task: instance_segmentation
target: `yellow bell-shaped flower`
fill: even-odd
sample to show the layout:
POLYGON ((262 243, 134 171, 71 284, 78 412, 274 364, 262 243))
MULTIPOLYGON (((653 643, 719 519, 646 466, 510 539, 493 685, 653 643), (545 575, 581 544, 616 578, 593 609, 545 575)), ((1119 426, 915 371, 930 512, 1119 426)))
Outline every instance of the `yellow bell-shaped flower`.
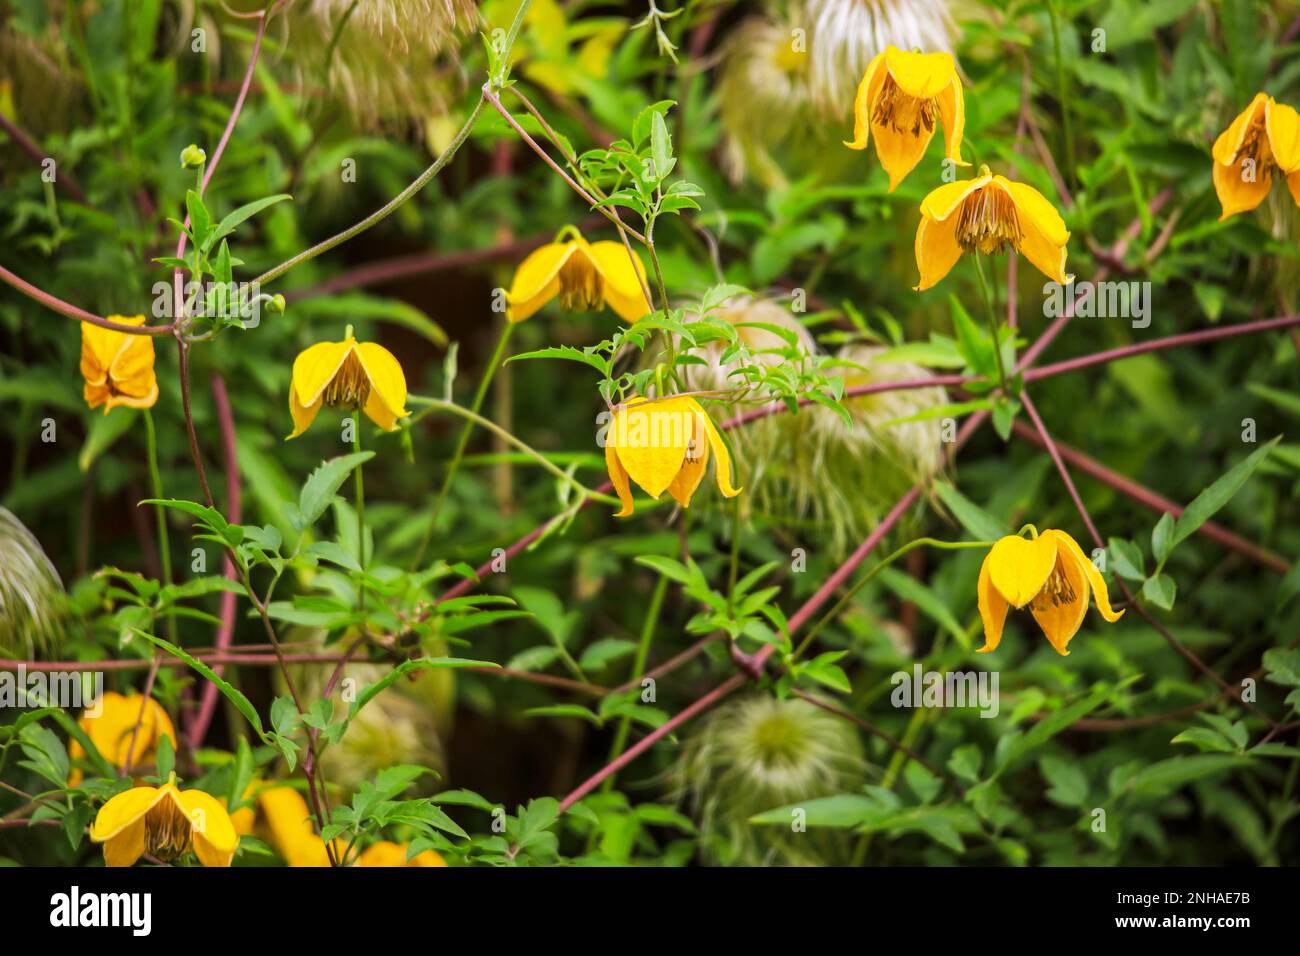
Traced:
POLYGON ((608 306, 627 322, 633 323, 654 311, 647 299, 644 289, 646 273, 640 259, 631 255, 621 242, 601 241, 590 243, 572 226, 563 229, 556 241, 543 246, 529 254, 519 266, 507 296, 507 319, 513 323, 523 322, 559 295, 563 308, 570 311, 588 311, 608 306))
POLYGON ((1074 539, 1062 530, 1049 529, 1028 539, 1014 534, 999 539, 990 550, 982 564, 977 587, 977 601, 985 635, 985 645, 978 650, 989 653, 998 647, 1009 608, 1029 608, 1053 648, 1061 655, 1067 655, 1069 642, 1080 628, 1088 608, 1090 595, 1095 595, 1096 606, 1106 621, 1115 623, 1125 612, 1112 610, 1105 581, 1074 539))
POLYGON ((380 428, 390 431, 395 430, 397 420, 410 414, 405 405, 407 394, 406 380, 400 363, 386 348, 374 343, 357 342, 349 328, 343 342, 323 342, 310 346, 298 355, 293 365, 289 402, 295 429, 287 438, 297 438, 311 425, 322 406, 362 411, 380 428))
MULTIPOLYGON (((119 770, 126 766, 129 753, 132 768, 148 767, 154 763, 160 739, 167 737, 176 748, 176 733, 168 714, 158 702, 135 693, 126 696, 109 690, 100 697, 97 713, 88 711, 79 718, 78 723, 103 757, 119 770)), ((69 741, 68 750, 70 759, 74 761, 86 757, 85 748, 74 738, 69 741)), ((69 776, 69 786, 75 786, 84 778, 81 769, 74 767, 69 776)))
POLYGON ((943 125, 946 157, 959 165, 970 165, 960 158, 965 119, 962 86, 953 55, 944 52, 930 53, 906 52, 890 45, 869 64, 857 90, 854 109, 855 125, 854 140, 844 143, 851 149, 864 150, 874 134, 877 156, 890 178, 890 193, 908 175, 921 159, 933 136, 937 122, 943 125))
POLYGON ((622 505, 616 517, 625 517, 634 513, 629 478, 656 500, 666 489, 682 507, 688 507, 692 496, 703 479, 711 450, 716 457, 715 476, 719 490, 728 498, 741 493, 731 485, 729 452, 716 428, 700 404, 692 397, 669 397, 650 401, 634 397, 615 412, 606 435, 605 454, 610 479, 622 505))
MULTIPOLYGON (((115 407, 122 406, 144 409, 150 408, 156 403, 159 393, 155 371, 155 350, 152 337, 148 335, 134 335, 86 322, 81 322, 82 342, 80 369, 85 381, 83 392, 85 400, 91 409, 104 405, 105 414, 115 407)), ((107 320, 123 325, 142 326, 145 320, 143 315, 129 317, 110 315, 107 320)))
POLYGON ((124 791, 108 800, 100 809, 90 829, 90 840, 103 845, 105 864, 110 867, 130 867, 145 853, 170 862, 193 851, 204 866, 223 867, 230 865, 240 839, 223 804, 202 790, 178 790, 173 779, 159 788, 143 786, 124 791))
POLYGON ((1256 95, 1250 104, 1217 139, 1213 147, 1213 182, 1222 207, 1220 222, 1238 213, 1255 209, 1269 193, 1275 167, 1286 179, 1293 199, 1300 206, 1300 113, 1262 92, 1256 95))
POLYGON ((390 841, 377 841, 360 854, 355 865, 359 867, 383 867, 387 868, 422 867, 447 867, 445 860, 433 850, 426 850, 407 861, 408 846, 390 841))
POLYGON ((1069 233, 1057 209, 1035 188, 990 173, 984 166, 979 178, 946 184, 932 191, 921 204, 921 219, 915 239, 915 254, 920 277, 916 291, 928 290, 946 276, 963 252, 988 255, 1014 248, 1050 279, 1065 286, 1074 280, 1065 270, 1069 233))

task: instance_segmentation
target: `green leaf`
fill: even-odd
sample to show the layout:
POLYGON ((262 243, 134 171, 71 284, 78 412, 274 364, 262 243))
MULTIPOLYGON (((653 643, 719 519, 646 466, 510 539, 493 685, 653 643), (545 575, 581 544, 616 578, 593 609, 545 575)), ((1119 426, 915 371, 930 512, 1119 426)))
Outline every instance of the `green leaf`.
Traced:
POLYGON ((651 155, 657 181, 661 181, 669 175, 675 163, 672 157, 672 150, 671 137, 667 127, 663 112, 655 111, 651 117, 651 155))
POLYGON ((212 229, 212 223, 211 216, 198 193, 191 189, 186 192, 186 208, 190 223, 191 232, 197 246, 206 253, 207 248, 206 244, 212 229))
POLYGON ((94 414, 78 457, 78 466, 83 473, 88 472, 95 461, 105 452, 124 434, 138 422, 139 416, 137 411, 128 407, 120 407, 105 415, 94 414))
POLYGON ((965 530, 977 540, 994 541, 1010 533, 1004 524, 967 498, 953 486, 946 482, 936 482, 934 488, 938 496, 965 530))
POLYGON ((1175 601, 1176 595, 1176 582, 1168 575, 1161 573, 1153 576, 1144 583, 1142 591, 1144 598, 1163 610, 1167 611, 1171 609, 1175 601))
POLYGON ((1234 466, 1197 496, 1186 508, 1177 521, 1169 545, 1170 551, 1197 530, 1228 502, 1241 488, 1280 440, 1278 436, 1252 453, 1245 459, 1234 466))
POLYGON ((422 657, 404 662, 391 670, 381 678, 368 686, 352 704, 347 718, 349 722, 356 717, 357 713, 378 694, 411 672, 428 669, 481 667, 494 668, 501 666, 493 662, 481 661, 447 657, 422 657))
POLYGON ((916 578, 891 567, 881 569, 879 576, 882 582, 904 601, 909 601, 934 621, 957 641, 961 646, 969 649, 970 639, 966 631, 949 608, 947 602, 934 593, 932 589, 916 578))
POLYGON ((1005 746, 999 747, 997 766, 994 779, 1013 766, 1021 759, 1044 744, 1057 734, 1101 705, 1111 694, 1110 686, 1100 686, 1093 690, 1089 695, 1050 714, 1038 722, 1027 732, 1016 738, 1004 738, 1005 746))
POLYGON ((137 628, 131 628, 134 633, 175 657, 183 661, 208 681, 216 685, 218 689, 237 709, 264 740, 266 736, 260 718, 254 706, 244 694, 220 676, 207 664, 167 641, 149 634, 137 628))
MULTIPOLYGON (((206 253, 215 242, 232 233, 242 223, 264 209, 276 204, 292 198, 289 194, 278 194, 257 200, 239 207, 224 217, 206 239, 196 228, 195 235, 199 240, 202 250, 206 253)), ((193 213, 190 219, 193 223, 193 213)))
POLYGON ((374 451, 364 451, 334 458, 324 462, 314 470, 302 486, 297 513, 290 516, 290 522, 296 530, 302 531, 314 524, 331 504, 339 488, 355 468, 374 457, 374 451))
POLYGON ((1172 548, 1172 535, 1174 530, 1175 520, 1171 512, 1166 512, 1161 517, 1153 529, 1151 538, 1152 552, 1159 567, 1163 566, 1172 548))
POLYGON ((1133 581, 1144 581, 1146 577, 1144 566, 1144 558, 1142 552, 1134 543, 1122 538, 1112 537, 1108 543, 1108 551, 1111 568, 1120 577, 1133 581))

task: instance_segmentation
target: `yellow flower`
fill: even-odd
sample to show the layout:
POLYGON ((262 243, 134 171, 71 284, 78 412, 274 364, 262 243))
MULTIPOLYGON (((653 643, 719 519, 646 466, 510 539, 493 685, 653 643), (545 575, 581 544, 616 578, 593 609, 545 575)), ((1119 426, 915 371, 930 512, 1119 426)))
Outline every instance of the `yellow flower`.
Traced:
POLYGON ((932 138, 937 121, 943 124, 946 157, 959 165, 970 165, 961 159, 961 146, 965 122, 962 86, 953 55, 943 52, 929 53, 905 52, 891 45, 870 62, 857 90, 854 109, 855 119, 854 141, 844 143, 852 149, 866 149, 871 136, 875 135, 877 156, 890 178, 890 193, 908 175, 921 159, 932 138))
POLYGON ((995 543, 984 560, 978 581, 978 605, 985 632, 985 645, 978 650, 990 653, 998 647, 1009 607, 1022 608, 1028 605, 1052 647, 1061 655, 1068 655, 1067 645, 1082 624, 1089 602, 1090 592, 1094 594, 1097 608, 1107 622, 1115 622, 1124 614, 1111 609, 1105 581, 1074 539, 1063 531, 1049 529, 1028 539, 1017 535, 1005 536, 995 543))
POLYGON ((693 397, 674 397, 648 401, 633 397, 631 404, 620 406, 613 416, 606 436, 605 457, 611 481, 623 506, 617 517, 625 517, 633 514, 633 501, 630 490, 629 478, 656 500, 666 489, 682 507, 689 507, 691 498, 704 476, 711 448, 717 459, 715 474, 718 487, 724 496, 733 497, 741 492, 730 481, 730 456, 725 444, 706 412, 693 397))
POLYGON ((1255 209, 1268 194, 1272 181, 1272 172, 1275 167, 1286 177, 1293 198, 1300 206, 1300 114, 1290 106, 1278 103, 1262 91, 1256 95, 1250 104, 1217 139, 1213 147, 1213 182, 1223 210, 1220 221, 1238 213, 1255 209))
POLYGON ((352 338, 350 326, 343 342, 323 342, 310 346, 298 355, 293 366, 290 391, 290 408, 295 428, 289 438, 297 438, 311 425, 322 405, 353 410, 361 409, 377 426, 389 431, 395 430, 397 420, 411 414, 405 408, 407 393, 406 381, 400 363, 388 350, 377 344, 359 342, 352 338))
MULTIPOLYGON (((271 843, 290 867, 329 867, 330 863, 326 844, 313 830, 310 811, 300 791, 287 786, 275 786, 262 790, 258 795, 258 806, 266 823, 271 843)), ((337 840, 334 847, 339 854, 345 848, 337 840)))
MULTIPOLYGON (((105 415, 116 406, 125 406, 143 409, 152 407, 158 399, 158 387, 154 369, 155 351, 152 337, 148 335, 133 335, 82 321, 82 343, 80 369, 85 381, 83 393, 86 402, 92 409, 103 405, 105 415)), ((110 315, 107 320, 124 325, 144 325, 144 315, 129 317, 110 315)))
POLYGON ((1062 285, 1071 283, 1074 276, 1064 273, 1069 235, 1061 215, 1040 192, 1028 185, 990 174, 985 166, 977 179, 946 184, 932 191, 921 204, 921 219, 915 239, 915 253, 920 276, 916 291, 928 289, 945 277, 963 252, 989 255, 1011 248, 1025 256, 1040 272, 1062 285))
MULTIPOLYGON (((158 702, 135 693, 126 696, 110 691, 102 695, 98 714, 83 714, 78 723, 104 758, 118 769, 125 767, 137 721, 139 727, 131 757, 132 767, 137 768, 153 765, 160 739, 167 736, 176 747, 176 734, 169 716, 158 702)), ((74 737, 69 741, 68 754, 73 761, 87 757, 84 749, 74 737)), ((84 778, 81 770, 74 767, 69 776, 69 786, 75 786, 84 778)))
POLYGON ((172 780, 159 788, 146 786, 136 787, 114 796, 101 807, 90 829, 90 840, 104 844, 105 864, 110 867, 132 866, 142 854, 148 853, 164 861, 171 861, 193 851, 204 866, 223 867, 230 865, 240 839, 225 808, 219 800, 200 790, 179 791, 172 780))
POLYGON ((389 841, 380 841, 368 847, 360 856, 355 865, 359 867, 447 867, 446 861, 433 850, 426 850, 407 861, 408 848, 407 844, 399 844, 389 841))
POLYGON ((621 242, 603 241, 588 243, 575 228, 570 226, 561 231, 555 242, 545 245, 528 255, 518 268, 507 296, 507 319, 513 323, 525 321, 558 295, 564 309, 572 311, 590 311, 606 305, 631 324, 654 310, 645 297, 645 270, 638 257, 634 260, 621 242))

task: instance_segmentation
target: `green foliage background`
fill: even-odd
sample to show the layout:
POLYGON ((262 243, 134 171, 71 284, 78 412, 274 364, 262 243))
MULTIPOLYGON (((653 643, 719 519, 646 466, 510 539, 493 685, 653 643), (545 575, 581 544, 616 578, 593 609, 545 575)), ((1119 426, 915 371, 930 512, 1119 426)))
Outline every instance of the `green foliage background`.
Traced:
MULTIPOLYGON (((809 830, 868 864, 1284 864, 1296 862, 1299 575, 1284 571, 1300 548, 1299 340, 1292 329, 1155 352, 1035 382, 1029 390, 1053 437, 1182 506, 1268 441, 1282 438, 1213 519, 1274 556, 1260 561, 1196 533, 1157 562, 1151 537, 1161 513, 1074 469, 1083 500, 1110 547, 1110 567, 1139 591, 1158 566, 1177 593, 1151 584, 1149 611, 1226 681, 1258 680, 1255 712, 1219 690, 1134 611, 1112 626, 1091 611, 1067 658, 1053 653, 1026 615, 1013 615, 998 653, 980 656, 975 584, 983 551, 920 551, 866 585, 817 637, 817 660, 794 681, 770 676, 746 695, 812 691, 907 744, 947 781, 856 726, 862 758, 844 789, 749 805, 744 773, 694 776, 680 749, 708 727, 691 722, 561 818, 554 802, 603 765, 620 735, 632 743, 735 672, 724 639, 659 681, 653 703, 630 694, 605 705, 556 686, 449 668, 422 688, 439 776, 396 767, 339 797, 362 835, 426 841, 453 863, 843 862, 832 848, 804 859, 760 832, 789 827, 789 805, 805 808, 809 830), (919 662, 928 670, 997 669, 1003 706, 994 720, 968 710, 903 711, 889 706, 890 676, 919 662), (742 805, 748 826, 720 828, 696 798, 721 779, 710 806, 742 805), (491 827, 497 805, 511 818, 504 836, 491 827)), ((1300 106, 1294 2, 1063 0, 952 5, 967 102, 966 157, 1033 185, 1060 207, 1071 231, 1069 271, 1152 283, 1152 324, 1078 317, 1047 350, 1046 363, 1185 332, 1295 313, 1300 216, 1281 182, 1260 210, 1220 222, 1208 147, 1258 90, 1300 106), (1062 198, 1044 157, 1051 156, 1074 202, 1062 198), (1115 262, 1108 253, 1132 222, 1136 231, 1115 262)), ((455 607, 410 631, 406 620, 472 568, 572 504, 574 490, 477 430, 433 535, 427 574, 407 574, 461 428, 457 417, 418 413, 415 425, 390 437, 364 423, 366 518, 374 543, 375 600, 398 625, 370 660, 452 656, 614 688, 629 680, 649 606, 660 607, 647 662, 659 665, 721 625, 750 653, 811 595, 844 560, 820 530, 728 503, 706 482, 685 518, 638 495, 637 517, 619 522, 595 503, 474 590, 511 600, 455 607), (735 616, 736 582, 759 568, 762 588, 750 614, 735 616), (712 596, 715 618, 691 624, 712 596), (681 569, 683 543, 700 571, 681 569)), ((811 299, 805 322, 823 345, 876 344, 943 374, 987 370, 988 333, 962 336, 961 319, 985 310, 972 264, 964 259, 939 288, 918 295, 912 247, 921 199, 941 181, 939 145, 892 195, 873 152, 849 153, 852 103, 771 149, 784 176, 731 181, 722 171, 719 79, 730 37, 768 5, 693 1, 657 24, 677 47, 676 62, 658 49, 642 4, 535 3, 518 38, 512 78, 578 154, 630 135, 645 107, 664 101, 678 178, 701 186, 700 209, 663 217, 654 236, 671 300, 678 307, 724 284, 811 299)), ((330 541, 356 553, 350 482, 327 496, 305 537, 287 512, 320 462, 346 453, 332 411, 293 443, 286 399, 294 355, 348 326, 399 356, 412 392, 469 403, 504 319, 491 305, 529 246, 576 222, 592 240, 617 235, 488 108, 449 167, 387 221, 271 284, 289 306, 251 330, 228 329, 192 349, 193 420, 219 511, 232 513, 211 379, 219 373, 231 396, 250 564, 276 579, 282 638, 337 649, 355 636, 355 587, 345 572, 294 551, 330 541), (397 264, 398 278, 365 281, 374 263, 397 264)), ((0 266, 94 314, 151 314, 185 200, 194 176, 175 159, 190 142, 214 152, 248 61, 253 25, 205 1, 0 2, 0 112, 39 143, 88 198, 78 203, 10 138, 0 138, 0 266), (193 19, 221 41, 197 56, 181 32, 193 19)), ((216 583, 179 603, 200 613, 170 620, 149 581, 159 577, 141 416, 87 410, 80 394, 78 326, 6 287, 0 294, 0 501, 36 535, 69 592, 66 635, 47 659, 149 658, 155 649, 140 632, 192 649, 211 647, 222 600, 216 583)), ((272 24, 240 121, 205 198, 216 219, 261 196, 293 195, 240 226, 230 245, 248 279, 380 208, 430 164, 476 103, 494 28, 508 28, 513 2, 482 6, 487 46, 463 29, 432 60, 379 63, 436 87, 441 107, 372 117, 300 60, 291 11, 272 24)), ((1061 527, 1090 549, 1086 530, 1051 461, 1036 444, 981 428, 857 574, 920 533, 948 541, 983 537, 976 525, 1061 527)), ((591 440, 602 403, 595 374, 583 365, 534 359, 500 371, 483 413, 594 488, 604 481, 604 459, 591 440)), ((4 712, 0 778, 25 793, 48 793, 57 829, 0 829, 0 857, 23 865, 98 861, 82 830, 111 782, 61 789, 69 722, 47 714, 25 723, 4 712)), ((260 739, 234 710, 219 716, 203 751, 176 756, 186 780, 226 794, 249 775, 282 776, 303 726, 271 703, 285 693, 271 667, 227 670, 267 730, 260 739)), ((187 443, 174 340, 158 338, 156 421, 164 498, 203 501, 187 443)), ((554 304, 515 330, 511 352, 597 344, 618 329, 614 313, 568 314, 554 304)), ((1017 355, 1045 329, 1042 276, 1019 262, 1017 355)), ((192 517, 171 510, 167 534, 179 582, 191 577, 192 517)), ((154 694, 178 715, 194 672, 163 667, 154 694)), ((262 624, 241 596, 234 643, 264 643, 262 624)), ((881 517, 896 497, 865 484, 841 490, 881 517)), ((501 99, 540 143, 545 131, 505 92, 501 99)), ((276 856, 251 840, 236 863, 273 864, 276 856)), ((146 670, 109 673, 110 687, 141 686, 146 670)), ((747 484, 757 464, 736 454, 737 484, 747 484)), ((328 707, 311 718, 342 735, 328 707)), ((0 815, 25 804, 6 791, 0 815)), ((1005 305, 1006 262, 994 261, 1005 305)))

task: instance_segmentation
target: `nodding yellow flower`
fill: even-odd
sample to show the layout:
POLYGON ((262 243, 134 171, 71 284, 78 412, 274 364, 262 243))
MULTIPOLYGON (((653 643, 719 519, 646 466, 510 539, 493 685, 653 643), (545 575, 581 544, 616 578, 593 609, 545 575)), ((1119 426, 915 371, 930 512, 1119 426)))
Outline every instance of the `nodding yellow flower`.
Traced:
POLYGON ((946 157, 959 165, 970 165, 960 158, 965 119, 962 86, 953 55, 943 52, 929 53, 905 52, 891 45, 871 61, 858 87, 854 109, 855 119, 854 140, 844 142, 851 149, 864 150, 875 135, 877 156, 890 178, 890 193, 908 175, 921 159, 932 138, 937 122, 943 125, 946 157))
POLYGON ((1300 113, 1262 92, 1256 95, 1249 105, 1216 140, 1212 149, 1214 186, 1222 207, 1220 222, 1238 213, 1255 209, 1269 193, 1274 167, 1285 176, 1293 199, 1300 206, 1300 113))
MULTIPOLYGON (((82 342, 80 369, 85 381, 83 393, 86 403, 93 409, 103 405, 105 414, 115 407, 122 406, 144 409, 150 408, 156 403, 159 392, 154 368, 155 352, 152 336, 136 335, 85 322, 81 322, 82 342)), ((131 316, 109 315, 108 320, 119 324, 136 326, 144 324, 144 315, 131 316)))
POLYGON ((621 242, 606 241, 588 242, 573 226, 562 229, 554 241, 530 253, 519 266, 507 296, 507 319, 513 323, 525 321, 558 295, 564 309, 571 311, 588 311, 607 306, 630 324, 655 311, 646 298, 644 287, 646 272, 639 258, 631 255, 621 242))
POLYGON ((978 606, 985 633, 985 645, 978 650, 989 653, 998 647, 1009 607, 1020 609, 1027 605, 1053 648, 1063 656, 1068 654, 1067 646, 1082 624, 1088 607, 1090 594, 1094 594, 1097 608, 1107 622, 1115 622, 1124 614, 1111 608, 1105 581, 1074 539, 1062 530, 1049 529, 1028 538, 1013 534, 999 539, 990 550, 981 567, 977 589, 978 606))
POLYGON ((397 420, 411 414, 405 408, 407 385, 401 365, 387 349, 375 343, 357 342, 349 325, 343 342, 323 342, 310 346, 298 355, 293 365, 289 402, 295 428, 288 438, 296 438, 310 426, 322 406, 362 411, 379 427, 389 431, 395 430, 397 420))
POLYGON ((716 457, 715 476, 719 490, 726 497, 735 497, 742 490, 731 486, 729 452, 715 426, 700 404, 692 397, 671 397, 649 401, 634 397, 614 413, 606 435, 605 456, 611 481, 622 505, 615 517, 625 517, 634 514, 629 478, 656 500, 666 489, 682 507, 688 507, 692 496, 704 477, 711 448, 716 457))
POLYGON ((1035 188, 989 173, 986 165, 976 179, 945 184, 932 191, 921 204, 921 219, 915 239, 915 253, 920 276, 916 291, 928 289, 944 278, 963 252, 988 255, 1012 249, 1023 255, 1047 277, 1065 286, 1074 280, 1065 270, 1069 233, 1057 209, 1035 188))
MULTIPOLYGON (((329 867, 330 863, 326 844, 313 830, 310 811, 300 791, 287 786, 274 786, 259 791, 257 799, 258 807, 269 831, 270 841, 289 867, 329 867)), ((340 841, 335 841, 336 852, 341 854, 345 848, 340 841)))
POLYGON ((105 864, 110 867, 130 867, 146 852, 168 863, 192 851, 205 867, 229 867, 240 839, 223 804, 202 790, 178 790, 173 774, 169 782, 158 788, 143 786, 124 791, 108 800, 100 809, 90 829, 90 840, 104 845, 105 864))
MULTIPOLYGON (((166 736, 176 746, 176 734, 169 716, 160 704, 151 697, 146 699, 136 692, 126 696, 110 691, 101 695, 98 713, 84 713, 78 722, 102 756, 118 769, 125 768, 129 752, 131 765, 136 768, 151 766, 154 762, 160 740, 166 736), (136 736, 132 750, 132 734, 136 736), (134 730, 139 723, 139 731, 134 730)), ((68 754, 74 762, 87 756, 81 744, 74 738, 69 741, 68 754)), ((83 778, 82 771, 74 766, 69 775, 69 786, 76 786, 83 778)))
POLYGON ((378 841, 362 852, 355 865, 359 867, 447 867, 445 860, 433 850, 426 850, 407 860, 408 848, 407 844, 400 844, 389 841, 378 841))

